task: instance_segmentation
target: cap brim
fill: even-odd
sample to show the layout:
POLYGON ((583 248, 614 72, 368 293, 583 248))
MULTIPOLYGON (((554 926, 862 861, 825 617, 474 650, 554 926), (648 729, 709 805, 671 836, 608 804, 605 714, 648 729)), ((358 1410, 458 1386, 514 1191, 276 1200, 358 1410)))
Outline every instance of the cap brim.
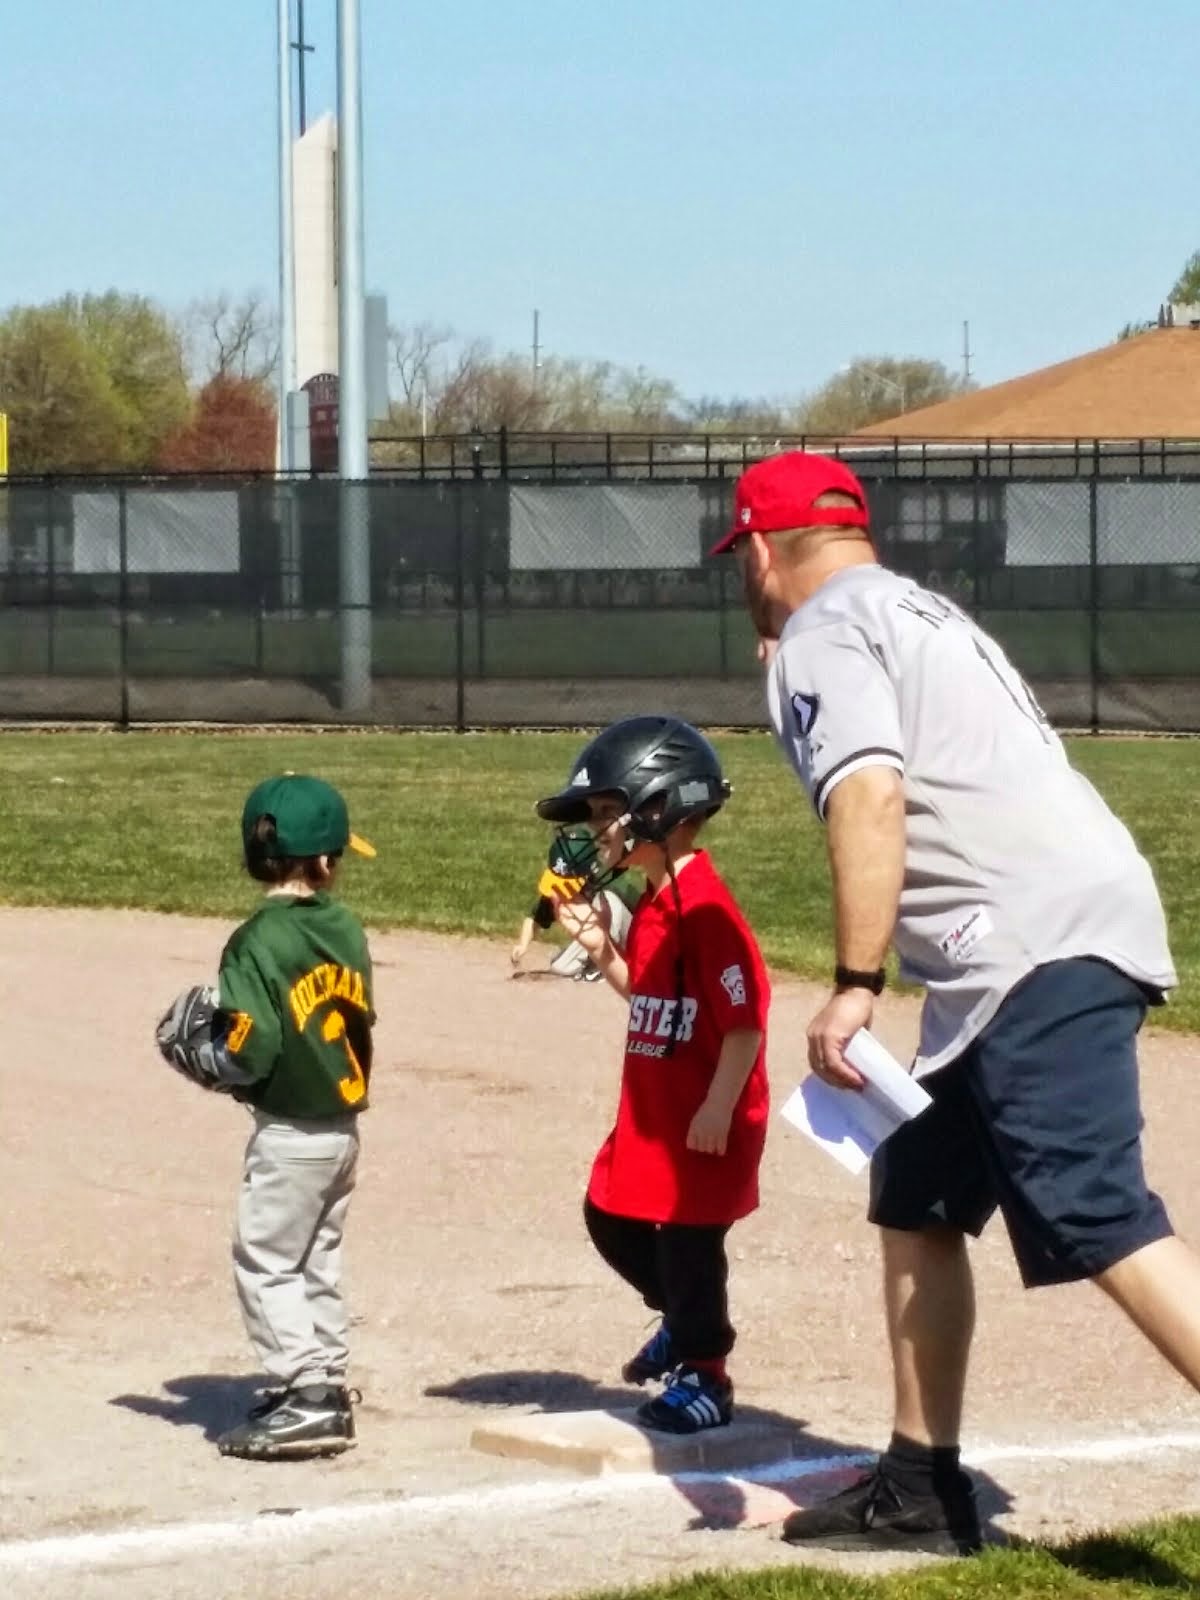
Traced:
POLYGON ((352 832, 349 836, 348 843, 349 848, 358 855, 368 858, 375 858, 377 854, 376 848, 364 838, 352 832))
POLYGON ((731 550, 739 538, 748 536, 750 529, 735 527, 727 532, 715 543, 709 548, 708 555, 713 556, 724 554, 731 550))
POLYGON ((539 801, 536 805, 537 814, 542 820, 558 823, 578 823, 587 821, 590 815, 587 796, 568 792, 552 796, 539 801))

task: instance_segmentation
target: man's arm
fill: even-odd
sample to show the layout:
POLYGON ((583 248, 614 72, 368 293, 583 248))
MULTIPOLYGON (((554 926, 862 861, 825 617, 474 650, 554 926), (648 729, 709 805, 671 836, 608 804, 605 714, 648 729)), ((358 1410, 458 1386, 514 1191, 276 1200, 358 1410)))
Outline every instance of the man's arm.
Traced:
MULTIPOLYGON (((882 967, 895 925, 904 875, 906 838, 903 781, 900 773, 890 766, 871 766, 858 769, 836 784, 826 802, 827 843, 831 873, 837 965, 869 973, 882 967)), ((838 1087, 862 1087, 862 1077, 844 1061, 842 1050, 857 1028, 869 1026, 873 1010, 871 990, 857 987, 837 991, 812 1021, 807 1033, 811 1069, 838 1087)))

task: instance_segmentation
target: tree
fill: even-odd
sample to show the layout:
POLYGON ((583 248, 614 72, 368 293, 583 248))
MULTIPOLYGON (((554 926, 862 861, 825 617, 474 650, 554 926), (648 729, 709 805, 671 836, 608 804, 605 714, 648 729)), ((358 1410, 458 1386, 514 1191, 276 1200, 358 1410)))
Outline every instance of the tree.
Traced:
POLYGON ((869 424, 933 405, 964 391, 966 386, 940 362, 918 358, 880 357, 858 358, 833 376, 801 407, 797 419, 801 432, 833 436, 851 433, 869 424))
POLYGON ((179 336, 165 315, 147 299, 112 292, 98 296, 67 296, 44 307, 12 309, 0 322, 0 408, 9 412, 13 462, 15 470, 135 470, 151 466, 163 441, 187 416, 188 397, 179 336))
POLYGON ((1153 329, 1157 326, 1157 322, 1153 320, 1128 322, 1122 326, 1116 337, 1116 342, 1122 342, 1140 335, 1153 329))
POLYGON ((191 303, 184 314, 180 331, 191 371, 202 385, 214 378, 226 376, 267 382, 275 376, 279 355, 278 321, 273 308, 258 291, 251 291, 239 299, 225 291, 191 303))
POLYGON ((187 415, 188 397, 182 346, 178 331, 166 314, 145 297, 111 291, 103 295, 67 296, 59 303, 100 356, 123 412, 123 437, 120 459, 112 465, 139 468, 153 462, 163 441, 187 415))
POLYGON ((1169 302, 1177 304, 1193 304, 1200 303, 1200 251, 1196 251, 1189 257, 1167 297, 1169 302))
POLYGON ((191 417, 163 446, 157 465, 165 471, 193 473, 274 470, 276 453, 276 406, 263 380, 220 373, 208 381, 198 392, 191 417))
POLYGON ((70 468, 97 470, 111 466, 122 450, 123 411, 99 353, 59 307, 15 308, 0 323, 0 410, 8 412, 11 473, 42 473, 70 468))

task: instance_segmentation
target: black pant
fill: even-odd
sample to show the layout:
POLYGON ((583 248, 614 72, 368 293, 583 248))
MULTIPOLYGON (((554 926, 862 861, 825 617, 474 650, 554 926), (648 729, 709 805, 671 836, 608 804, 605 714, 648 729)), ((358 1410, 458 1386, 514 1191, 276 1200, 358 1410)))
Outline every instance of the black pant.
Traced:
POLYGON ((723 1358, 732 1349, 736 1335, 728 1320, 726 1236, 729 1227, 659 1223, 615 1215, 600 1209, 585 1198, 584 1215, 590 1238, 603 1259, 627 1282, 641 1294, 647 1306, 661 1313, 681 1361, 723 1358))

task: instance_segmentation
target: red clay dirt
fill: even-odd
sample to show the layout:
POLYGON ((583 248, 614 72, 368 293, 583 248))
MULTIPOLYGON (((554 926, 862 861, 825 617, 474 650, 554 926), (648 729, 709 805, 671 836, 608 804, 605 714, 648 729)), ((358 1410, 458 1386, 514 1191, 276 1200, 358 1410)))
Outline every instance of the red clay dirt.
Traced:
MULTIPOLYGON (((142 913, 0 910, 6 952, 0 1197, 3 1225, 0 1577, 8 1600, 26 1594, 158 1600, 287 1592, 290 1600, 329 1600, 346 1592, 406 1597, 549 1596, 668 1577, 698 1567, 794 1563, 776 1524, 795 1500, 828 1490, 829 1478, 757 1490, 711 1484, 626 1490, 470 1450, 471 1428, 507 1408, 569 1410, 632 1404, 618 1366, 643 1337, 647 1313, 590 1251, 578 1209, 589 1164, 614 1110, 622 1024, 620 1003, 600 985, 512 979, 505 943, 396 933, 374 936, 379 1014, 376 1070, 346 1248, 361 1445, 337 1461, 271 1466, 220 1459, 211 1438, 248 1403, 255 1375, 232 1291, 227 1244, 248 1119, 235 1102, 195 1090, 161 1063, 151 1043, 154 1020, 179 988, 211 977, 229 924, 142 913)), ((975 1248, 980 1315, 965 1442, 983 1461, 983 1501, 996 1530, 1050 1536, 1200 1506, 1200 1402, 1090 1286, 1023 1294, 998 1223, 975 1248), (1115 1441, 1107 1459, 1070 1460, 1072 1448, 1115 1441)), ((890 1401, 874 1235, 863 1219, 864 1189, 775 1116, 766 1154, 763 1208, 731 1234, 733 1314, 741 1332, 732 1367, 742 1408, 799 1423, 810 1455, 835 1458, 885 1443, 890 1401)), ((1200 1040, 1149 1030, 1143 1049, 1148 1166, 1183 1235, 1199 1238, 1200 1040)), ((777 978, 770 1056, 776 1109, 803 1075, 803 1031, 819 991, 777 978)), ((876 1028, 900 1055, 914 1040, 915 1003, 885 995, 876 1028)))

